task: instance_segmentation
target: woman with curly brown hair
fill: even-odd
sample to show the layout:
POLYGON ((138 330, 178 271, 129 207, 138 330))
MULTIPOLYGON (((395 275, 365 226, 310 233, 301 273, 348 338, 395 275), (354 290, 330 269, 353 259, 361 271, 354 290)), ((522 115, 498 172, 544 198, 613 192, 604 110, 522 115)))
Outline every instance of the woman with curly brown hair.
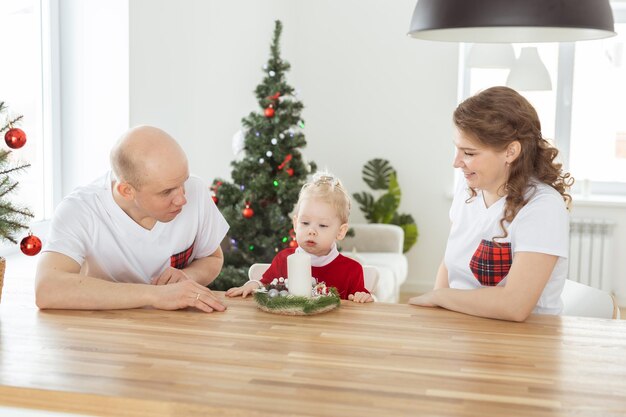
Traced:
POLYGON ((452 224, 444 258, 438 271, 434 290, 412 299, 408 303, 424 306, 436 306, 477 316, 523 322, 531 313, 560 314, 562 307, 560 296, 566 279, 569 233, 569 215, 567 209, 572 198, 566 192, 573 182, 569 174, 562 171, 561 164, 555 162, 558 151, 542 137, 539 119, 535 110, 529 102, 517 92, 507 87, 492 87, 463 101, 454 112, 453 120, 456 127, 454 167, 462 171, 465 181, 460 181, 450 211, 452 224))

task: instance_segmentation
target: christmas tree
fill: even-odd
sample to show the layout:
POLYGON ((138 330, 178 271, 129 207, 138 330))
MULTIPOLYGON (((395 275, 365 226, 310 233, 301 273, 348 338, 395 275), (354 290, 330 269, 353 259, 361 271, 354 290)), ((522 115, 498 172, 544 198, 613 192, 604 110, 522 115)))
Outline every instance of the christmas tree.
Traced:
POLYGON ((223 270, 210 287, 221 291, 241 284, 248 280, 247 271, 251 264, 259 262, 269 263, 277 252, 285 248, 297 246, 290 216, 297 201, 299 192, 308 175, 316 170, 315 163, 304 163, 300 149, 306 145, 305 137, 302 131, 304 123, 300 116, 304 106, 297 98, 293 88, 286 83, 285 74, 290 68, 289 63, 281 59, 279 43, 282 27, 281 22, 276 20, 269 61, 263 68, 265 75, 255 92, 260 108, 260 112, 252 112, 242 120, 243 129, 242 135, 244 158, 232 162, 231 183, 218 178, 212 184, 213 199, 230 225, 229 233, 223 245, 225 261, 223 270))
MULTIPOLYGON (((12 179, 12 176, 26 169, 30 164, 12 164, 9 157, 12 151, 3 150, 0 150, 0 240, 9 241, 16 244, 17 242, 15 235, 20 231, 27 228, 27 221, 34 216, 29 210, 13 203, 9 199, 9 195, 16 190, 19 183, 12 179)), ((12 117, 8 116, 7 109, 4 102, 0 102, 0 117, 4 120, 0 133, 4 134, 5 140, 8 146, 13 149, 21 148, 26 141, 26 136, 24 132, 15 126, 22 118, 22 116, 12 117)))

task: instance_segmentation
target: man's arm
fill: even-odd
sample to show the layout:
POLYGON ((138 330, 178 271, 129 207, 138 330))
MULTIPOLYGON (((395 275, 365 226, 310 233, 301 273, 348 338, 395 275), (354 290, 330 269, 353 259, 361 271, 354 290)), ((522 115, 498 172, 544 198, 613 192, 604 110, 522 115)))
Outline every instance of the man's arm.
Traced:
POLYGON ((194 259, 189 265, 181 270, 171 267, 168 268, 158 276, 152 278, 152 283, 156 285, 163 285, 170 284, 190 279, 202 285, 207 286, 215 279, 221 270, 223 263, 223 253, 219 245, 217 250, 206 257, 194 259))
POLYGON ((136 308, 147 306, 152 306, 159 309, 174 310, 192 306, 207 312, 215 310, 223 311, 225 308, 206 287, 192 280, 187 280, 172 285, 162 286, 156 286, 145 284, 117 283, 86 276, 80 274, 80 265, 68 256, 55 252, 44 252, 40 257, 36 274, 35 294, 37 306, 41 309, 78 309, 91 310, 136 308))

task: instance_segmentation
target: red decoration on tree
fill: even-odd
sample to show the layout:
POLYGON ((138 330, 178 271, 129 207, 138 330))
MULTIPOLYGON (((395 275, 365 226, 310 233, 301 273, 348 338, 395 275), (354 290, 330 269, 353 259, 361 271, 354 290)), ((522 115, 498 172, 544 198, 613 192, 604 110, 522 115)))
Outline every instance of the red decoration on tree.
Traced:
POLYGON ((217 196, 217 193, 219 188, 222 184, 222 182, 220 181, 218 181, 215 183, 210 187, 211 191, 211 197, 214 203, 217 205, 219 200, 217 196))
POLYGON ((291 161, 292 157, 292 154, 287 154, 282 163, 278 166, 278 170, 282 170, 289 161, 291 161))
POLYGON ((291 239, 289 242, 289 246, 290 248, 294 248, 298 247, 298 244, 296 240, 295 230, 292 228, 291 230, 290 228, 289 234, 291 238, 291 239))
POLYGON ((264 113, 267 118, 271 118, 274 117, 275 113, 275 111, 272 104, 269 107, 264 110, 264 113))
POLYGON ((29 233, 27 237, 23 238, 20 244, 20 248, 23 253, 28 256, 32 256, 36 255, 41 251, 42 247, 42 243, 40 239, 36 236, 31 233, 29 233))
MULTIPOLYGON (((282 170, 292 159, 292 154, 287 154, 282 163, 277 167, 279 169, 277 170, 282 170)), ((285 171, 289 176, 293 176, 294 172, 295 171, 291 168, 287 168, 285 171)))
POLYGON ((248 219, 254 216, 254 212, 252 208, 250 208, 250 204, 248 202, 245 207, 242 211, 243 216, 248 219))
POLYGON ((6 132, 5 137, 5 141, 8 146, 13 149, 18 149, 22 147, 26 142, 26 135, 24 131, 18 128, 11 128, 6 132))

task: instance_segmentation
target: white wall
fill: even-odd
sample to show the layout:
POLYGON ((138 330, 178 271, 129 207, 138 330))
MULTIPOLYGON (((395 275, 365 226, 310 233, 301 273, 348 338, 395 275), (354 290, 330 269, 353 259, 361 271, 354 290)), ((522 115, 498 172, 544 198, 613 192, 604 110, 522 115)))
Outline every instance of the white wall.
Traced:
MULTIPOLYGON (((430 288, 443 252, 447 235, 449 201, 446 196, 452 185, 452 153, 450 116, 456 103, 458 45, 410 40, 406 35, 415 0, 349 0, 257 1, 253 0, 211 1, 132 0, 130 6, 130 125, 147 123, 160 126, 178 138, 189 155, 192 171, 209 180, 217 176, 230 178, 231 138, 240 125, 240 120, 257 106, 253 91, 263 78, 262 67, 267 60, 275 18, 283 21, 282 56, 293 65, 287 79, 297 90, 305 106, 306 136, 309 145, 304 151, 305 157, 335 172, 353 193, 367 188, 360 178, 362 165, 369 159, 377 157, 389 159, 398 172, 403 192, 401 211, 411 213, 417 221, 420 233, 418 244, 408 253, 410 266, 408 286, 430 288)), ((350 221, 364 221, 356 207, 350 221)))
POLYGON ((128 127, 129 110, 128 99, 128 0, 60 0, 59 5, 59 26, 61 90, 61 133, 62 173, 61 195, 66 195, 77 186, 88 182, 108 170, 108 154, 113 143, 128 127))

